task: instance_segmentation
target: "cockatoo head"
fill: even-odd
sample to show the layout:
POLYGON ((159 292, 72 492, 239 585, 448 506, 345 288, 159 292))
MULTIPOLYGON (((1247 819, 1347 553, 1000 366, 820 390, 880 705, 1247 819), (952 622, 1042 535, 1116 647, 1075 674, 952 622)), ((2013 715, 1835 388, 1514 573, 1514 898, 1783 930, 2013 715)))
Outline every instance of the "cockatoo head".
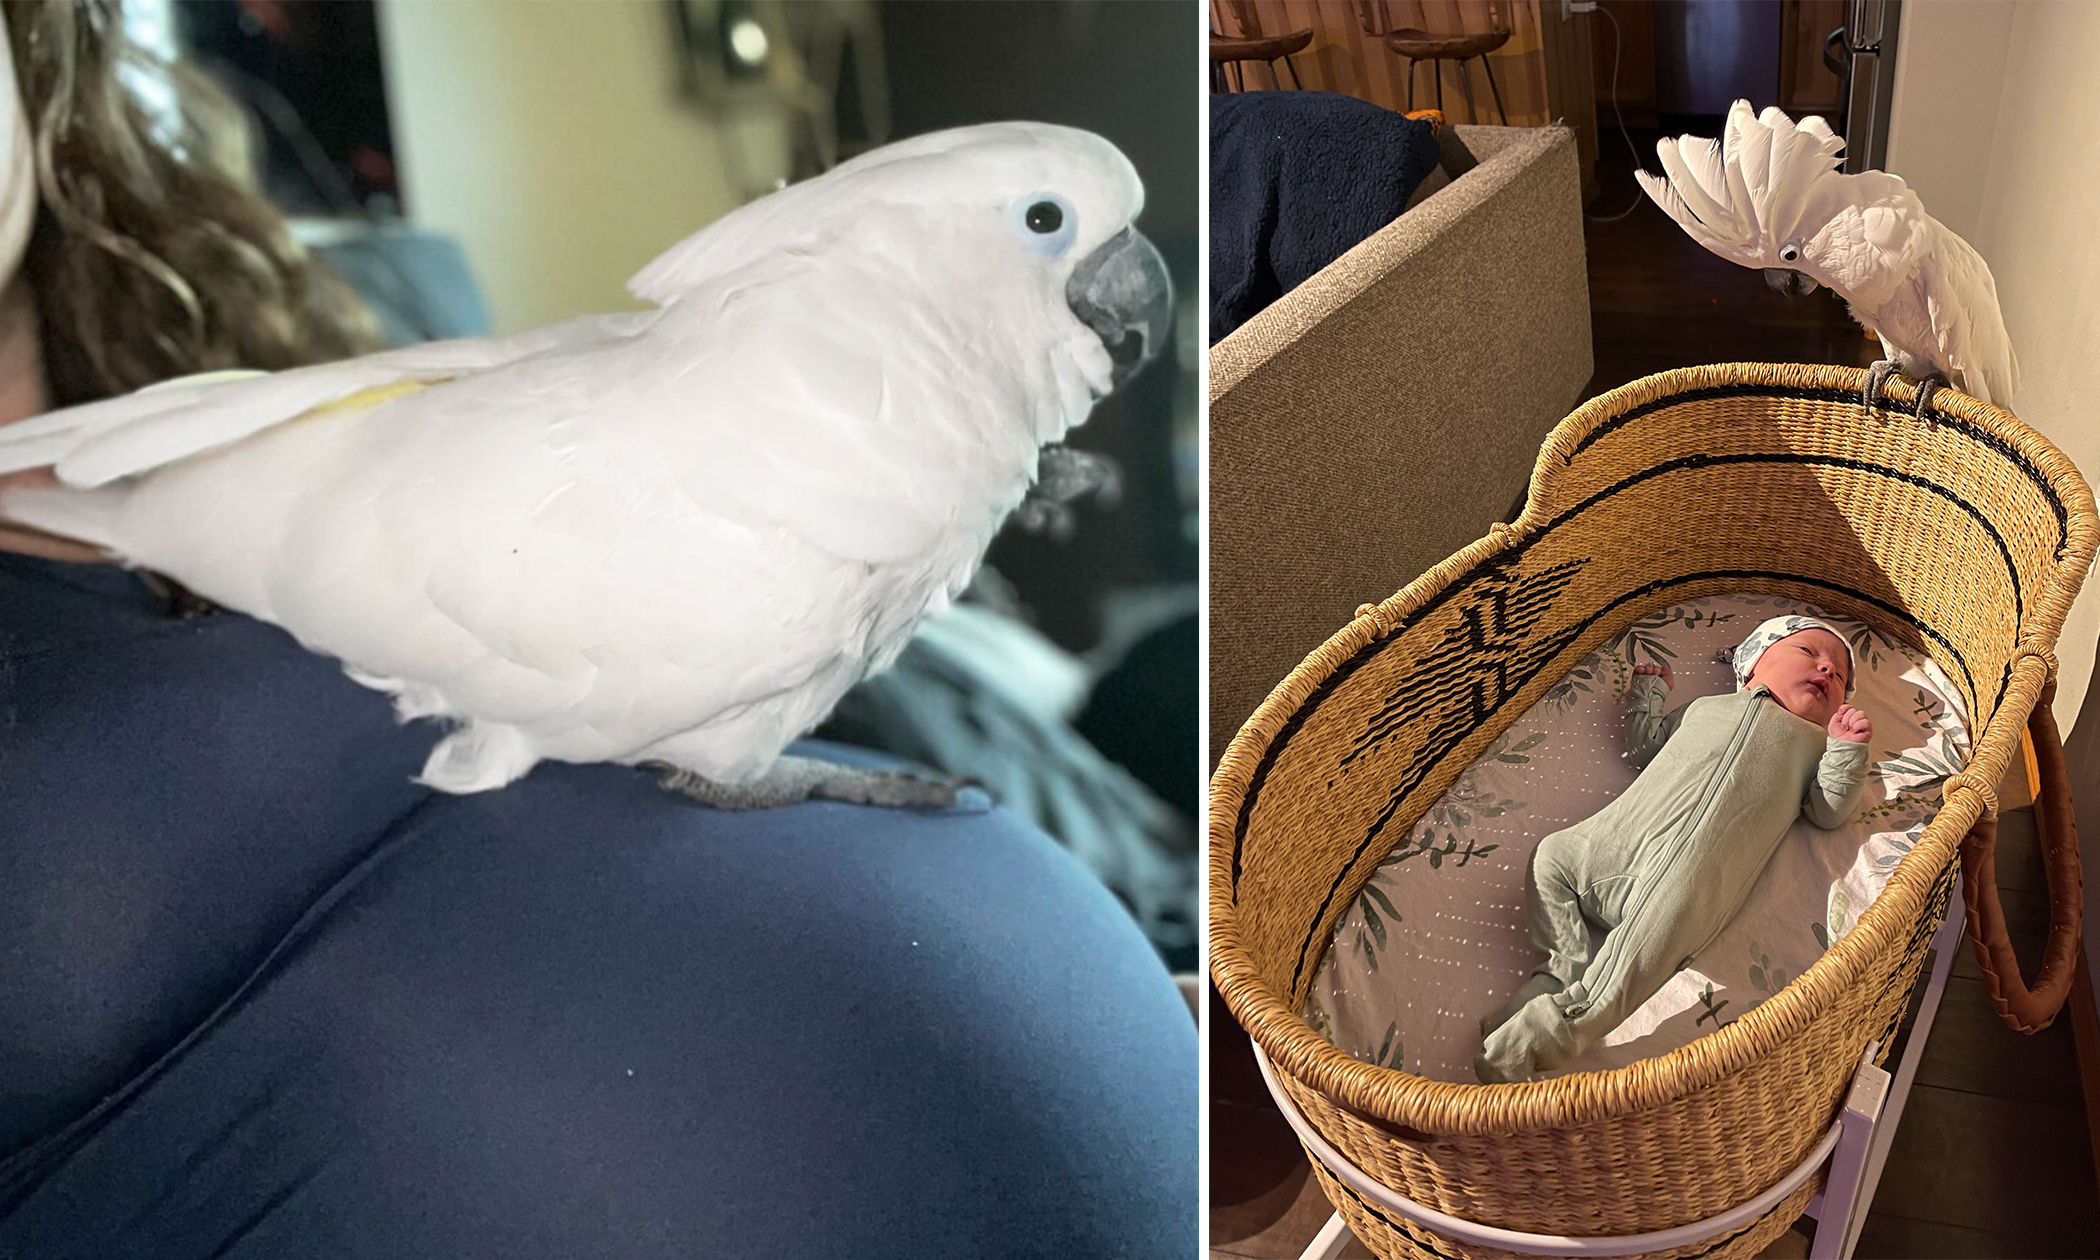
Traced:
POLYGON ((1648 195, 1706 250, 1740 265, 1763 270, 1769 285, 1780 292, 1806 294, 1823 284, 1856 304, 1903 271, 1896 263, 1910 234, 1916 200, 1899 178, 1878 171, 1844 176, 1836 168, 1844 143, 1821 118, 1810 116, 1798 125, 1776 107, 1755 115, 1747 101, 1737 100, 1731 108, 1721 141, 1685 136, 1661 139, 1656 148, 1666 176, 1635 175, 1648 195))
POLYGON ((1068 355, 1097 399, 1130 377, 1165 345, 1172 321, 1172 290, 1163 259, 1133 224, 1143 205, 1143 185, 1128 159, 1109 141, 1087 131, 1047 124, 1018 122, 972 126, 931 133, 882 147, 741 208, 652 263, 629 286, 640 297, 663 304, 759 251, 781 249, 826 253, 892 267, 891 275, 911 275, 914 286, 939 294, 990 343, 1004 329, 1012 342, 1037 342, 1068 355))

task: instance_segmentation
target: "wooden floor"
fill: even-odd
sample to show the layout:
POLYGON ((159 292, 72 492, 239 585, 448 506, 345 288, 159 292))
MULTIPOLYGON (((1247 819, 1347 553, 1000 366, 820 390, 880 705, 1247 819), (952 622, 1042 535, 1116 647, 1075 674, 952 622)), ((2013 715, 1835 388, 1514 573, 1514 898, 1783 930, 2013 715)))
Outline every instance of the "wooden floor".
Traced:
MULTIPOLYGON (((2100 1210, 2068 1015, 2041 1034, 2028 1038, 2003 1027, 1992 1010, 1972 954, 1965 944, 1956 963, 1856 1255, 1863 1257, 2100 1257, 2100 1210)), ((1586 225, 1595 359, 1592 395, 1658 370, 1697 363, 1736 361, 1870 363, 1878 348, 1826 291, 1790 302, 1765 288, 1757 274, 1712 257, 1646 202, 1623 220, 1586 225)), ((1266 1260, 1296 1257, 1331 1214, 1296 1142, 1261 1082, 1245 1036, 1214 992, 1210 996, 1210 1255, 1266 1260)), ((2005 787, 1998 880, 2011 934, 2031 976, 2046 929, 2047 893, 2035 844, 2023 783, 2005 787)), ((1590 212, 1615 215, 1636 196, 1625 143, 1608 132, 1599 171, 1604 191, 1590 212)), ((1791 1234, 1766 1255, 1805 1255, 1805 1238, 1791 1234)), ((1633 132, 1652 170, 1654 132, 1633 132)), ((1714 135, 1712 124, 1668 127, 1714 135)), ((1372 1254, 1352 1240, 1349 1257, 1372 1254)))

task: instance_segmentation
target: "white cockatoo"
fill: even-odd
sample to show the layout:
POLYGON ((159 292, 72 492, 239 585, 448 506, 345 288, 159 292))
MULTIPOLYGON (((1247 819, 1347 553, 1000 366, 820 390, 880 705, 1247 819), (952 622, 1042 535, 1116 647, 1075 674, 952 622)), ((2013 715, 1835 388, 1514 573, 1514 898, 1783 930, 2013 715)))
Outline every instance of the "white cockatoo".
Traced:
POLYGON ((1144 192, 1133 165, 1106 139, 1068 127, 1010 122, 943 131, 887 146, 738 209, 654 260, 629 283, 648 311, 586 317, 514 336, 427 344, 294 371, 197 376, 0 427, 0 472, 51 467, 57 484, 0 491, 0 518, 102 548, 125 564, 164 574, 215 603, 274 623, 393 699, 400 716, 451 722, 421 773, 432 787, 460 793, 500 788, 544 759, 659 766, 668 785, 716 805, 753 808, 811 797, 916 805, 952 802, 953 786, 781 756, 858 680, 892 661, 922 618, 948 605, 1037 474, 1038 455, 1161 347, 1172 317, 1170 286, 1160 254, 1133 226, 1144 192))
POLYGON ((1883 343, 1884 356, 1871 370, 1865 397, 1869 408, 1892 369, 1921 381, 1916 409, 1923 414, 1933 384, 1950 384, 1982 401, 2004 405, 2018 389, 2018 370, 1988 266, 1969 244, 1930 215, 1900 177, 1878 170, 1845 175, 1836 170, 1844 141, 1813 115, 1798 125, 1776 107, 1755 115, 1747 101, 1737 100, 1729 112, 1721 141, 1689 136, 1665 138, 1656 145, 1667 178, 1636 173, 1646 193, 1707 251, 1746 267, 1763 269, 1772 288, 1793 295, 1826 286, 1845 299, 1853 316, 1883 343))

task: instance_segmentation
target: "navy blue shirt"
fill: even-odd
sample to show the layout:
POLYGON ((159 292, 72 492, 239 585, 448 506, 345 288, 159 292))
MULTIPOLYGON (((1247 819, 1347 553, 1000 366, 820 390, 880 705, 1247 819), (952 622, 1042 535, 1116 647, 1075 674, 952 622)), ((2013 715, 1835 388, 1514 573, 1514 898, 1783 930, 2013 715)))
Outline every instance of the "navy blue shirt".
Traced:
POLYGON ((0 1258, 552 1257, 1194 1255, 1197 1238, 1196 1028, 1154 953, 1114 898, 1051 840, 1000 810, 921 815, 824 803, 750 814, 719 813, 666 794, 634 769, 543 765, 501 792, 452 798, 411 782, 439 731, 431 723, 397 724, 386 701, 271 627, 229 613, 178 622, 129 574, 0 555, 0 1258))

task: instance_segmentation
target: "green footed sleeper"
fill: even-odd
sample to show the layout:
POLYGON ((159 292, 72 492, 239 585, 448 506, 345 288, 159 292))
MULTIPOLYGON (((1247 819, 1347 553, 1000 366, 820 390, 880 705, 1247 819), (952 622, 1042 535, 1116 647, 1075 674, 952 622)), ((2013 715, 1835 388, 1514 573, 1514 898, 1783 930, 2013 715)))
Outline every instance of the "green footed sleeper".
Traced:
POLYGON ((1644 772, 1624 794, 1584 821, 1545 837, 1534 852, 1528 889, 1534 943, 1547 957, 1508 1004, 1482 1021, 1484 1044, 1473 1069, 1484 1082, 1519 1081, 1564 1063, 1621 1024, 1734 917, 1797 815, 1824 829, 1841 825, 1858 809, 1866 777, 1868 746, 1831 737, 1825 728, 1788 712, 1762 683, 1723 695, 1702 696, 1665 715, 1666 685, 1658 676, 1636 675, 1628 691, 1627 757, 1644 772), (1589 922, 1607 930, 1593 958, 1589 922))

